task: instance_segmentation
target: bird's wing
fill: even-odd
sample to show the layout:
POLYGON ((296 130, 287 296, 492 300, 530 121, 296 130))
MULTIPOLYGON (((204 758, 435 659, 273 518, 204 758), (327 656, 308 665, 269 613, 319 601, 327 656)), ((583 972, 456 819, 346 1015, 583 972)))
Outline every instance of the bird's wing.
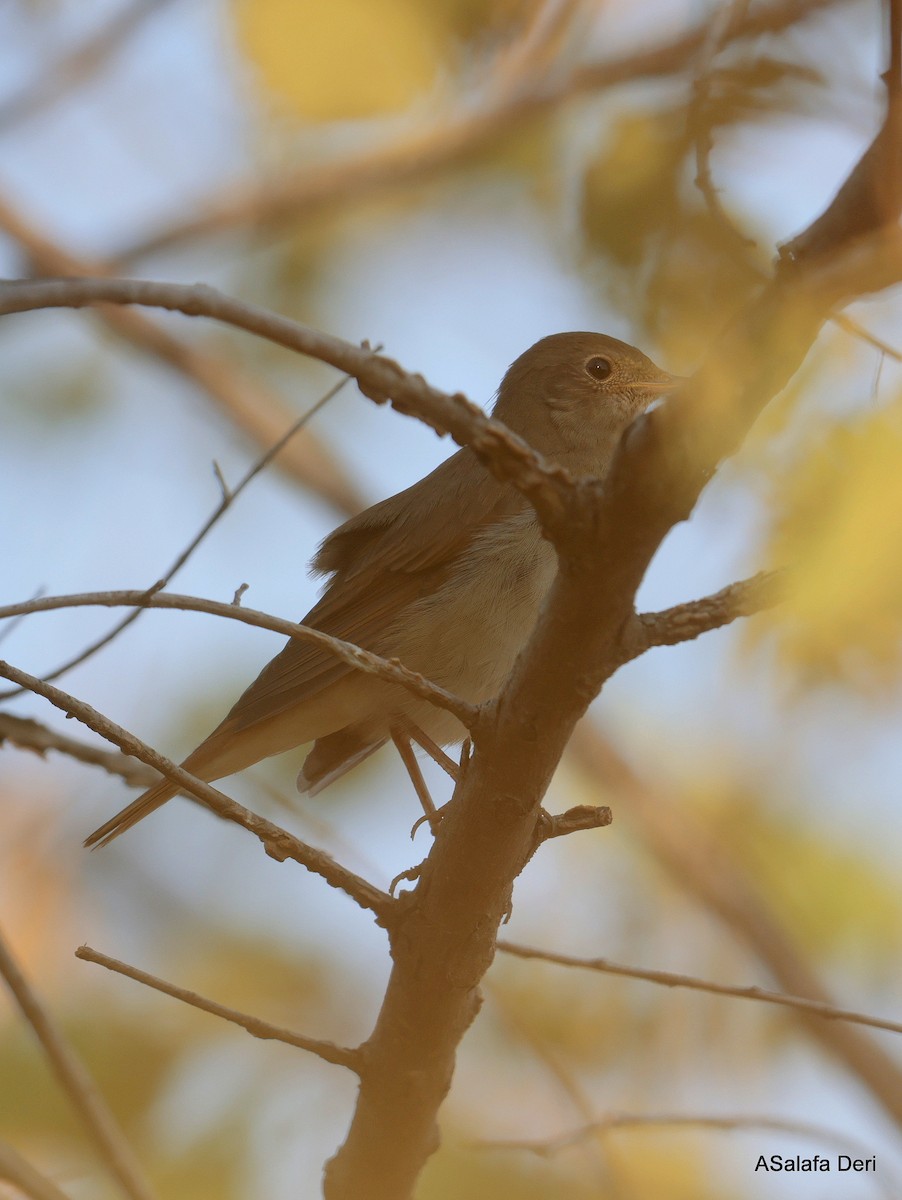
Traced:
MULTIPOLYGON (((406 607, 438 586, 449 564, 466 548, 474 530, 522 510, 525 502, 514 489, 495 480, 468 451, 463 449, 418 483, 349 520, 326 538, 313 562, 313 569, 333 576, 320 600, 302 622, 365 648, 378 649, 379 638, 406 607)), ((310 642, 291 639, 237 701, 216 733, 233 733, 275 716, 304 701, 354 669, 310 642)))

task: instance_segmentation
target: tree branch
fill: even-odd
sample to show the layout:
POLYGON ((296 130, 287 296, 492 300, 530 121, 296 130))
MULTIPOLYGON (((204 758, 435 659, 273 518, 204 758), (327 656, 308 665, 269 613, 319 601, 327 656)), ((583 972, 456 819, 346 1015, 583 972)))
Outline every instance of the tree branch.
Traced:
POLYGON ((0 935, 0 973, 42 1047, 62 1089, 88 1131, 108 1170, 132 1200, 153 1200, 153 1194, 122 1132, 88 1072, 74 1054, 27 982, 4 940, 0 935))
POLYGON ((99 952, 84 944, 75 951, 76 958, 102 966, 194 1007, 242 1027, 255 1038, 280 1041, 313 1054, 327 1062, 344 1067, 359 1074, 361 1067, 360 1057, 357 1051, 330 1042, 301 1035, 205 998, 194 992, 167 982, 151 974, 99 952))
POLYGON ((113 607, 131 607, 204 612, 313 643, 355 669, 402 687, 410 693, 451 713, 467 728, 475 727, 478 717, 477 708, 404 666, 398 660, 388 660, 347 642, 310 627, 237 605, 173 593, 151 593, 134 590, 125 590, 40 598, 0 607, 0 620, 24 614, 67 608, 92 606, 113 607))
POLYGON ((774 571, 762 571, 754 576, 727 586, 713 594, 697 600, 683 603, 658 612, 637 615, 630 630, 624 634, 624 646, 631 660, 655 647, 676 645, 696 638, 707 632, 720 628, 740 618, 753 615, 779 603, 781 573, 774 571))
POLYGON ((105 750, 62 734, 32 719, 17 717, 10 713, 0 712, 0 746, 7 741, 20 748, 30 750, 42 757, 50 750, 59 752, 86 764, 100 767, 108 773, 119 776, 133 786, 145 788, 152 786, 159 778, 156 772, 146 765, 121 752, 105 750))
POLYGON ((321 360, 356 378, 364 395, 377 403, 388 403, 399 412, 416 417, 442 435, 449 434, 459 445, 468 446, 502 482, 510 482, 528 498, 541 518, 551 524, 562 516, 563 498, 572 481, 565 469, 548 463, 502 423, 491 419, 461 394, 449 395, 430 386, 422 376, 407 373, 394 361, 256 306, 238 301, 208 286, 119 279, 88 278, 0 282, 0 316, 49 308, 78 308, 99 305, 136 305, 180 312, 188 316, 204 316, 239 328, 294 351, 321 360))
POLYGON ((323 878, 333 887, 344 892, 359 905, 374 912, 381 921, 387 920, 395 907, 394 899, 365 880, 344 868, 328 855, 309 846, 279 827, 252 812, 158 753, 139 739, 83 702, 55 687, 0 660, 0 675, 47 699, 53 705, 92 729, 122 750, 149 765, 220 816, 243 826, 260 840, 269 856, 280 862, 290 859, 323 878))
POLYGON ((683 974, 632 967, 614 963, 604 958, 584 958, 533 948, 499 940, 497 948, 517 958, 540 960, 560 965, 642 980, 670 987, 677 987, 737 998, 753 1000, 793 1008, 830 1020, 839 1020, 902 1034, 902 1023, 887 1020, 856 1011, 839 1008, 829 1003, 772 991, 755 986, 742 987, 719 984, 683 974))

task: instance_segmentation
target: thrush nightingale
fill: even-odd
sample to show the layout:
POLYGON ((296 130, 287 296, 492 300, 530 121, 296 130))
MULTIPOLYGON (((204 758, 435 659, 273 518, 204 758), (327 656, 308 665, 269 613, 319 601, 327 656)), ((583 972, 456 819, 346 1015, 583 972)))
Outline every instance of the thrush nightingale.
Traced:
MULTIPOLYGON (((514 486, 497 481, 469 449, 463 448, 414 485, 355 516, 326 537, 312 562, 313 571, 330 577, 321 598, 304 618, 303 623, 400 662, 472 703, 494 697, 529 636, 556 570, 555 551, 542 535, 534 512, 514 486)), ((183 762, 184 768, 208 782, 228 776, 272 755, 312 742, 298 779, 299 790, 316 793, 385 742, 398 722, 413 723, 438 745, 462 741, 466 731, 454 717, 393 684, 358 671, 309 642, 291 639, 239 698, 221 723, 183 762)), ((577 476, 604 476, 623 431, 657 396, 674 390, 681 381, 661 370, 636 348, 609 336, 585 331, 546 336, 521 355, 504 374, 492 414, 548 459, 577 476)), ((87 845, 105 844, 176 795, 178 787, 166 779, 148 790, 87 838, 87 845)))

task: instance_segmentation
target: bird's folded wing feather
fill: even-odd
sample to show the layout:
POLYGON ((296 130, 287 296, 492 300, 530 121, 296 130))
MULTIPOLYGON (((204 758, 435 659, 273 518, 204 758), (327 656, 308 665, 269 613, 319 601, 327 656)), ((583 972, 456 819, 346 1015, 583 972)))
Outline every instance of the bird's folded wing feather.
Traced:
MULTIPOLYGON (((467 450, 461 450, 412 487, 366 510, 334 531, 324 542, 313 562, 314 571, 333 574, 324 594, 302 622, 334 636, 379 652, 379 637, 412 602, 433 591, 454 559, 467 547, 475 530, 522 511, 526 504, 513 487, 497 482, 467 450)), ((314 644, 293 638, 241 696, 217 731, 232 733, 275 716, 304 701, 354 669, 314 644)))

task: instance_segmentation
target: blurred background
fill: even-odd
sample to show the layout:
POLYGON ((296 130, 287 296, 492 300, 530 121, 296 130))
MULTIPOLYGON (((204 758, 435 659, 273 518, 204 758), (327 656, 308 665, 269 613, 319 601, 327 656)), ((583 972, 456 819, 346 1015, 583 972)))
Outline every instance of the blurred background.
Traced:
MULTIPOLYGON (((785 0, 726 5, 684 0, 329 0, 8 0, 0 9, 0 275, 105 273, 212 284, 354 342, 367 339, 436 385, 488 405, 507 364, 541 335, 571 329, 599 329, 636 343, 667 369, 687 374, 787 240, 823 209, 881 121, 882 11, 876 3, 785 0)), ((693 599, 769 564, 793 567, 784 606, 691 644, 653 652, 619 672, 595 704, 558 773, 547 806, 610 803, 613 827, 546 844, 517 883, 507 938, 547 949, 816 996, 900 1020, 902 780, 902 442, 900 296, 891 293, 849 311, 855 327, 829 325, 799 375, 661 550, 639 596, 645 610, 693 599)), ((133 796, 122 781, 53 751, 42 758, 7 740, 0 753, 0 927, 34 986, 100 1083, 161 1197, 314 1197, 323 1163, 344 1137, 356 1095, 351 1075, 275 1043, 252 1042, 241 1031, 72 957, 83 942, 203 994, 314 1036, 354 1045, 370 1033, 389 969, 385 937, 369 915, 301 869, 269 860, 254 839, 180 798, 104 852, 84 853, 80 840, 133 796)), ((444 1142, 421 1181, 421 1199, 706 1200, 800 1197, 853 1200, 901 1194, 902 1058, 898 1036, 799 1018, 788 1010, 498 956, 443 1115, 444 1142), (753 1118, 734 1132, 644 1123, 607 1131, 546 1154, 475 1147, 476 1141, 552 1140, 609 1115, 753 1118), (753 1170, 759 1155, 846 1152, 829 1130, 878 1155, 878 1175, 777 1176, 753 1170), (763 1117, 823 1126, 809 1136, 753 1124, 763 1117)), ((333 371, 224 328, 150 311, 12 315, 0 324, 3 604, 35 595, 146 587, 161 577, 221 500, 213 462, 231 486, 335 379, 333 371)), ((318 595, 305 566, 320 540, 349 513, 416 480, 453 450, 418 423, 371 404, 348 385, 236 501, 173 580, 173 590, 227 601, 246 583, 245 605, 298 619, 318 595)), ((189 751, 281 644, 277 636, 198 614, 149 612, 59 683, 175 759, 189 751)), ((315 801, 293 792, 300 752, 229 782, 230 792, 382 886, 426 854, 426 834, 408 840, 417 805, 400 765, 384 750, 315 801)), ((18 1010, 0 998, 0 1134, 74 1197, 114 1195, 18 1010)), ((108 630, 120 614, 86 609, 29 616, 4 637, 2 656, 30 673, 47 674, 108 630)), ((1 710, 100 745, 35 696, 6 698, 1 710)), ((438 799, 448 784, 424 764, 438 799)))

